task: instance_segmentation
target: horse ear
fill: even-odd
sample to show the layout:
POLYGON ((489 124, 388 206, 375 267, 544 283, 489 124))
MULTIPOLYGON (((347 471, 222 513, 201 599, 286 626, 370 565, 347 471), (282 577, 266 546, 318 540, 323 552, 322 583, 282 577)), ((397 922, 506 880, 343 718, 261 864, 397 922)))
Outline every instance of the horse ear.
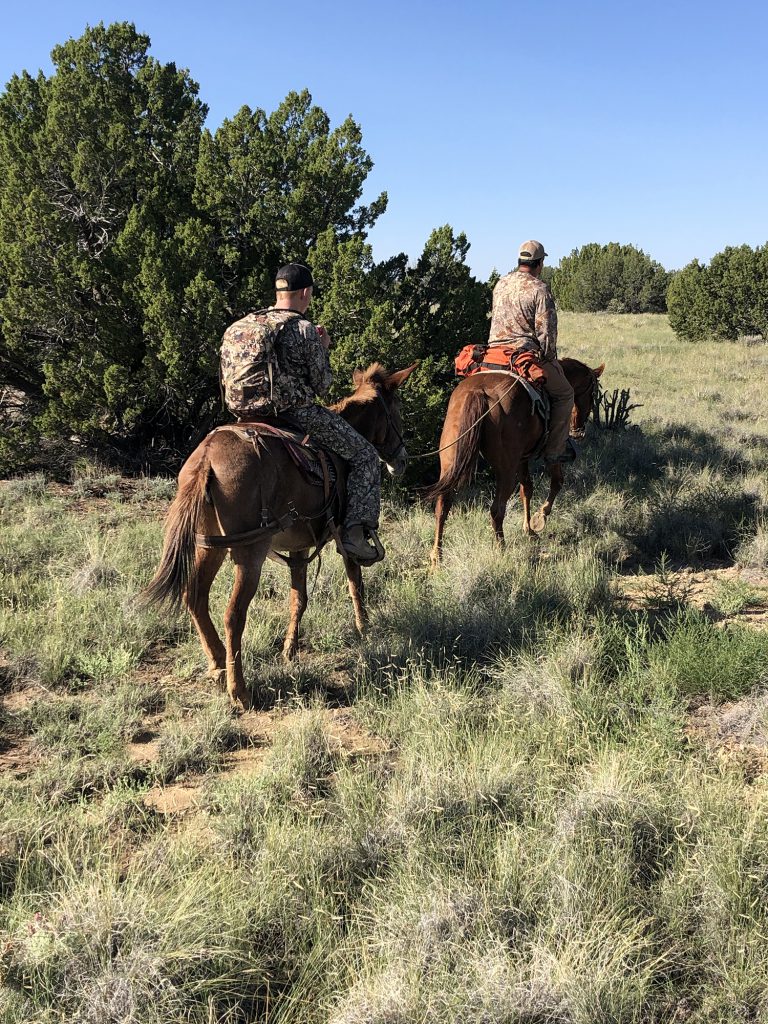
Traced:
POLYGON ((406 381, 409 376, 418 366, 418 361, 407 368, 390 374, 386 379, 384 383, 385 387, 389 390, 394 390, 401 386, 406 381))
POLYGON ((365 373, 364 369, 360 367, 356 367, 353 372, 352 378, 354 384, 356 388, 361 386, 364 381, 365 377, 365 373))
POLYGON ((593 369, 592 372, 598 379, 602 374, 605 368, 605 364, 606 363, 602 362, 599 367, 593 369))

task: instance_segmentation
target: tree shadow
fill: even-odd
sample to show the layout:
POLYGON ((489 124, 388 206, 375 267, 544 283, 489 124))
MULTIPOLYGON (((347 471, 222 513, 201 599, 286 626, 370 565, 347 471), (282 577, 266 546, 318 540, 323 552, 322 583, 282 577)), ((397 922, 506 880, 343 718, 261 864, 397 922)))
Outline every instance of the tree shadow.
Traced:
MULTIPOLYGON (((568 491, 584 501, 585 508, 575 508, 574 515, 579 518, 582 535, 594 534, 598 539, 610 529, 626 539, 631 555, 624 561, 639 566, 654 565, 664 553, 677 564, 703 564, 710 560, 731 561, 742 538, 757 528, 760 515, 759 497, 745 488, 744 476, 755 471, 755 461, 728 447, 707 431, 674 423, 657 430, 633 428, 622 433, 593 429, 580 459, 566 470, 566 486, 558 504, 568 502, 568 491), (611 514, 610 500, 601 502, 598 492, 607 490, 611 490, 621 511, 611 514)), ((554 518, 563 509, 555 506, 554 518)))

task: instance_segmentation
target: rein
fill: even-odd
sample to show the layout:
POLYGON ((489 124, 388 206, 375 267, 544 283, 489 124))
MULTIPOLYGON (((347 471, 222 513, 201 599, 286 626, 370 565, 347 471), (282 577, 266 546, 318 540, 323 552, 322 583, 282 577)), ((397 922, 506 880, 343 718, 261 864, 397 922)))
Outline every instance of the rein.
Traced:
MULTIPOLYGON (((507 390, 468 428, 451 443, 428 452, 421 454, 409 456, 409 460, 431 457, 451 448, 474 429, 481 420, 500 404, 522 378, 510 371, 496 370, 492 372, 510 373, 516 378, 507 390)), ((590 412, 594 413, 595 406, 599 397, 599 391, 600 387, 598 379, 589 369, 592 380, 592 401, 590 412)))
MULTIPOLYGON (((398 446, 395 451, 389 454, 390 458, 394 459, 402 452, 406 452, 406 458, 408 458, 407 451, 404 438, 398 429, 392 417, 391 412, 384 399, 378 387, 376 387, 376 396, 384 411, 387 421, 388 427, 395 435, 398 441, 398 446)), ((379 455, 380 461, 386 463, 386 458, 379 455)))
POLYGON ((517 376, 510 386, 485 412, 480 415, 476 421, 453 441, 446 445, 425 453, 408 457, 411 459, 419 459, 431 457, 456 445, 461 439, 472 431, 482 419, 501 403, 506 396, 510 393, 518 382, 517 376))

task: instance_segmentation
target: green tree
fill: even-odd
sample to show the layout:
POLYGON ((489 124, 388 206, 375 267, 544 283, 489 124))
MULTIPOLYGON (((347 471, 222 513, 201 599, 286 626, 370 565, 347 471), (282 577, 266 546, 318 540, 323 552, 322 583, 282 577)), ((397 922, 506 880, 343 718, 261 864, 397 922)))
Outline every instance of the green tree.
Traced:
POLYGON ((694 261, 673 277, 668 294, 670 323, 678 336, 694 341, 709 337, 730 341, 744 335, 758 335, 768 339, 768 244, 754 249, 746 245, 727 248, 713 257, 708 267, 694 261))
MULTIPOLYGON (((182 305, 184 288, 183 246, 176 227, 190 212, 199 137, 206 110, 197 97, 197 86, 172 64, 161 65, 147 54, 149 40, 127 24, 91 28, 81 38, 53 48, 54 76, 14 76, 0 100, 0 277, 2 281, 0 375, 37 401, 40 429, 100 437, 118 436, 174 399, 172 374, 167 373, 167 336, 156 327, 162 308, 182 305), (151 291, 150 310, 144 308, 147 290, 151 291)), ((185 356, 185 365, 194 372, 196 362, 194 350, 185 356)))
POLYGON ((322 236, 336 243, 358 244, 387 204, 384 193, 368 206, 357 203, 372 162, 362 147, 360 129, 350 117, 334 130, 307 92, 291 93, 272 115, 244 107, 213 134, 202 129, 206 111, 188 74, 148 56, 149 39, 128 23, 89 28, 82 37, 53 49, 53 76, 14 76, 0 100, 0 380, 21 392, 34 418, 15 433, 71 436, 131 452, 151 442, 183 450, 210 425, 218 409, 217 366, 219 340, 227 323, 271 298, 274 271, 280 263, 307 258, 322 236))
POLYGON ((667 297, 670 324, 677 335, 691 341, 697 341, 707 336, 712 329, 712 321, 706 269, 695 259, 684 268, 673 275, 669 287, 667 297))
MULTIPOLYGON (((410 267, 404 253, 375 265, 369 246, 358 239, 335 241, 330 233, 320 238, 312 257, 312 266, 320 285, 320 296, 313 315, 328 327, 333 339, 332 362, 335 373, 334 395, 347 393, 353 369, 379 359, 390 368, 401 368, 418 360, 421 364, 402 393, 403 411, 409 434, 409 449, 418 454, 436 446, 448 397, 456 383, 453 361, 458 350, 467 343, 487 340, 492 288, 474 278, 465 260, 470 246, 465 236, 446 225, 432 232, 418 260, 410 267)), ((422 462, 413 467, 411 479, 422 474, 429 467, 422 462)))
POLYGON ((199 239, 207 245, 206 264, 210 278, 223 295, 228 315, 234 318, 271 295, 276 267, 291 261, 305 262, 321 235, 329 231, 333 239, 362 238, 386 207, 387 198, 385 192, 369 205, 356 205, 373 162, 363 149, 360 128, 350 117, 332 131, 327 113, 312 104, 309 92, 291 93, 272 115, 245 106, 230 120, 225 120, 214 135, 206 131, 202 135, 194 198, 200 217, 199 239))
POLYGON ((666 292, 670 276, 663 267, 642 251, 631 245, 589 243, 564 258, 554 272, 551 284, 554 296, 562 308, 575 311, 650 312, 662 312, 666 310, 666 292))

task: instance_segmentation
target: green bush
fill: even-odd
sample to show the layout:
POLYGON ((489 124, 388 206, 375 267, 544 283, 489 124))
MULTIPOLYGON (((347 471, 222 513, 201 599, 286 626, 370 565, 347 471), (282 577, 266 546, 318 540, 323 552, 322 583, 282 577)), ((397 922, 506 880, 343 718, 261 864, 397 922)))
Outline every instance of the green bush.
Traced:
POLYGON ((589 243, 571 252, 570 256, 563 258, 552 276, 552 291, 560 306, 567 310, 586 312, 606 311, 616 313, 664 312, 666 308, 666 294, 670 274, 659 264, 642 251, 631 245, 589 243))
POLYGON ((29 437, 78 435, 80 442, 115 448, 128 457, 138 444, 187 445, 218 412, 217 348, 225 325, 268 298, 275 268, 288 259, 305 259, 316 238, 327 229, 337 238, 362 237, 387 204, 383 194, 369 206, 356 205, 372 162, 362 148, 360 129, 350 117, 335 130, 307 92, 291 93, 272 115, 245 106, 213 134, 202 128, 207 111, 189 74, 148 56, 149 38, 127 23, 89 28, 82 37, 53 48, 53 75, 14 75, 0 99, 0 381, 13 387, 16 412, 0 411, 10 434, 3 456, 9 460, 36 457, 29 437))
POLYGON ((677 336, 694 342, 708 337, 731 341, 741 336, 759 335, 768 339, 768 244, 754 249, 746 245, 729 247, 714 256, 707 267, 695 260, 674 276, 669 288, 668 303, 670 322, 677 336))
POLYGON ((348 393, 352 369, 377 359, 397 369, 421 359, 423 366, 403 398, 418 447, 432 447, 453 377, 453 357, 459 346, 486 338, 491 289, 473 278, 465 261, 469 242, 446 225, 433 232, 414 266, 404 253, 375 265, 365 235, 386 207, 386 193, 363 206, 359 202, 372 161, 364 150, 359 126, 349 117, 335 129, 307 91, 290 93, 272 114, 244 106, 212 134, 203 127, 207 110, 189 73, 148 56, 149 40, 128 23, 98 26, 52 50, 53 75, 14 75, 0 99, 0 433, 0 472, 71 461, 83 450, 136 468, 178 462, 178 451, 191 448, 219 417, 218 348, 225 327, 249 310, 272 302, 274 270, 289 259, 311 263, 319 286, 312 316, 330 329, 337 380, 332 399, 348 393))

